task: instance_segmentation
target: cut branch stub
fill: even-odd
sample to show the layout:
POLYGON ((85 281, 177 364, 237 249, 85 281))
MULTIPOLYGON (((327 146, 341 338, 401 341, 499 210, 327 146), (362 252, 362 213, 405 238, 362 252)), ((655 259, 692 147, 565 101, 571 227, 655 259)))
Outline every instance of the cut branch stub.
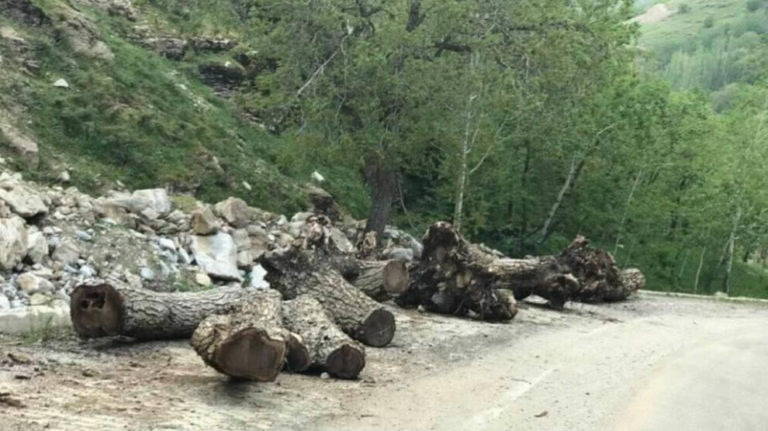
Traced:
POLYGON ((242 300, 249 297, 254 292, 239 287, 218 289, 199 292, 185 292, 163 293, 142 289, 131 288, 115 282, 88 284, 77 286, 71 294, 70 313, 74 328, 81 337, 88 338, 122 335, 142 339, 169 339, 190 337, 201 321, 211 315, 227 313, 242 300))
POLYGON ((267 272, 266 279, 272 287, 280 291, 286 299, 293 299, 304 294, 310 295, 317 299, 335 323, 348 335, 370 346, 381 347, 390 343, 394 335, 396 327, 393 314, 368 297, 357 288, 349 284, 335 268, 327 256, 320 251, 314 252, 301 249, 296 244, 265 254, 261 259, 261 263, 267 272))

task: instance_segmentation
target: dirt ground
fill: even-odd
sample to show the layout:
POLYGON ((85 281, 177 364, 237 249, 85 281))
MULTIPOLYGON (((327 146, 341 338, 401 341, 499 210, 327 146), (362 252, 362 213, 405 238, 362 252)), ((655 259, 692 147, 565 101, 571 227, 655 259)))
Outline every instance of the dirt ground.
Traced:
POLYGON ((520 314, 510 324, 492 324, 397 309, 398 328, 394 343, 385 349, 368 349, 367 365, 358 381, 323 379, 318 376, 282 374, 275 383, 235 383, 205 367, 185 341, 138 343, 121 340, 80 341, 73 337, 31 345, 19 339, 0 339, 0 428, 4 430, 324 430, 528 430, 602 430, 723 429, 717 421, 719 409, 729 409, 730 429, 764 430, 768 419, 764 406, 768 389, 768 305, 643 294, 627 302, 602 305, 569 304, 565 312, 552 311, 535 304, 523 304, 520 314))

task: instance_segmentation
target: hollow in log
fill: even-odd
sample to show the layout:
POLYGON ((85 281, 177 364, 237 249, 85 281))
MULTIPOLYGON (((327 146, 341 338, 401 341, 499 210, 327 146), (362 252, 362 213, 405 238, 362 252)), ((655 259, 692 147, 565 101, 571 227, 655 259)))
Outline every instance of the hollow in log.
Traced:
POLYGON ((302 295, 294 299, 283 302, 283 323, 287 329, 299 335, 308 349, 313 367, 323 370, 336 377, 355 380, 365 365, 365 354, 362 346, 355 342, 337 327, 326 313, 321 304, 311 296, 302 295))

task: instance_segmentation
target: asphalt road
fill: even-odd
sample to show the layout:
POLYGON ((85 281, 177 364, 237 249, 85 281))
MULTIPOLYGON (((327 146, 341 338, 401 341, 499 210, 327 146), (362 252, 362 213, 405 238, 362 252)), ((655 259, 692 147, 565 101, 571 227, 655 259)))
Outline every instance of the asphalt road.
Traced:
POLYGON ((763 304, 747 304, 645 295, 639 311, 626 312, 618 308, 593 324, 563 325, 502 346, 479 348, 474 359, 455 367, 439 369, 419 378, 375 389, 346 408, 359 414, 330 418, 323 426, 325 430, 514 430, 707 431, 768 431, 768 307, 763 304))

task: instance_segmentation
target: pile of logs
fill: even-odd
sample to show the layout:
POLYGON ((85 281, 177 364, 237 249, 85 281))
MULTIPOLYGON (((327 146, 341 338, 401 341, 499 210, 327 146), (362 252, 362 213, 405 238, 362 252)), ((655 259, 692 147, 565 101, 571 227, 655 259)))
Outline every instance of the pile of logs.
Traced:
POLYGON ((619 270, 610 253, 590 247, 587 240, 580 236, 558 255, 515 259, 507 258, 497 251, 467 241, 447 222, 439 222, 430 227, 423 239, 424 251, 419 264, 413 272, 409 289, 395 300, 401 306, 422 306, 428 310, 444 314, 472 315, 484 320, 511 320, 517 312, 516 300, 520 300, 534 294, 547 299, 552 308, 561 309, 568 300, 588 302, 615 301, 625 299, 644 285, 644 278, 638 269, 619 270))
POLYGON ((356 379, 366 364, 365 346, 384 347, 392 341, 396 329, 395 316, 380 302, 391 300, 402 307, 419 306, 434 312, 467 316, 490 321, 511 320, 517 312, 517 301, 533 294, 546 298, 553 308, 561 309, 568 300, 591 302, 624 300, 645 283, 638 269, 619 270, 609 253, 590 247, 586 239, 578 237, 558 255, 511 259, 494 250, 468 242, 448 223, 436 223, 424 234, 422 258, 409 266, 398 260, 360 260, 361 254, 343 253, 331 230, 331 221, 322 215, 307 218, 301 237, 290 245, 270 251, 259 259, 271 289, 253 289, 226 287, 200 292, 163 293, 134 288, 115 282, 99 282, 77 286, 71 296, 71 315, 74 328, 82 338, 125 336, 141 340, 187 338, 205 364, 232 378, 272 382, 282 370, 324 372, 342 379, 356 379))

